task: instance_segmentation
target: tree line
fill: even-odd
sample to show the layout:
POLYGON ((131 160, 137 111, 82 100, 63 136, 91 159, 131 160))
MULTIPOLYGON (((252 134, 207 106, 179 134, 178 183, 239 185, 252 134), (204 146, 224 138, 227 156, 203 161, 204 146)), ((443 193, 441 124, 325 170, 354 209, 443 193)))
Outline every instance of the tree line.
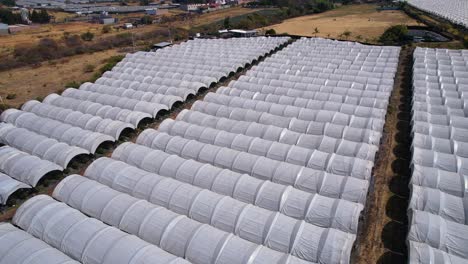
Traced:
MULTIPOLYGON (((5 8, 0 8, 0 22, 3 23, 10 25, 15 24, 20 24, 24 22, 22 19, 21 14, 17 12, 12 12, 12 11, 5 8)), ((29 19, 34 23, 49 23, 51 18, 47 11, 43 9, 39 11, 34 10, 31 12, 29 12, 29 19)))

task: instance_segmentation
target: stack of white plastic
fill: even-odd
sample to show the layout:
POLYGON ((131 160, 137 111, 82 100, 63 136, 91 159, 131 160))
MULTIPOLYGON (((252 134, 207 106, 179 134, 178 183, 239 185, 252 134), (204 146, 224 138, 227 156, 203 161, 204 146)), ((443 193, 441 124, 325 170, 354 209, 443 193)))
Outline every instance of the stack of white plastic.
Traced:
POLYGON ((412 151, 412 178, 411 183, 412 195, 408 213, 410 218, 411 227, 409 237, 411 263, 468 263, 468 174, 467 170, 468 152, 468 133, 467 102, 463 94, 468 90, 468 51, 417 48, 414 54, 413 79, 412 132, 413 136, 412 151))
POLYGON ((468 1, 464 0, 446 0, 442 1, 438 0, 407 0, 408 4, 409 4, 419 9, 442 18, 450 21, 455 24, 462 25, 460 26, 468 27, 468 1))
MULTIPOLYGON (((88 214, 145 239, 145 235, 141 230, 126 226, 119 216, 126 217, 134 202, 117 203, 126 199, 114 192, 122 192, 160 207, 158 215, 175 214, 166 220, 155 220, 158 226, 181 226, 184 220, 170 220, 178 214, 181 219, 190 218, 194 226, 187 221, 183 232, 172 238, 184 241, 183 252, 198 240, 197 226, 208 225, 203 231, 214 230, 204 243, 208 254, 199 257, 213 260, 211 246, 219 243, 217 232, 227 232, 243 243, 252 243, 262 247, 263 252, 274 252, 289 255, 289 262, 302 260, 314 263, 348 263, 357 232, 359 217, 364 206, 375 156, 381 135, 389 96, 393 86, 399 52, 399 48, 367 46, 359 44, 318 39, 302 39, 269 58, 247 73, 246 85, 237 87, 238 80, 231 83, 232 88, 222 88, 194 104, 191 110, 185 110, 174 120, 168 119, 161 123, 158 130, 146 129, 134 143, 124 143, 115 150, 111 158, 101 158, 92 163, 85 173, 87 180, 74 176, 63 181, 53 196, 88 214), (278 87, 277 92, 256 90, 259 86, 249 86, 251 81, 266 87, 278 87), (301 96, 318 91, 322 94, 315 97, 301 96), (119 214, 106 214, 107 208, 118 210, 119 214), (107 200, 97 208, 92 201, 107 200), (340 101, 325 99, 335 94, 340 101), (322 84, 322 72, 326 73, 326 80, 322 84), (309 66, 309 61, 321 59, 321 64, 315 61, 309 66), (304 80, 293 77, 306 76, 304 80)), ((244 252, 227 243, 228 248, 239 252, 241 260, 245 258, 244 252)), ((254 260, 266 264, 262 255, 254 260)), ((195 262, 194 258, 186 255, 187 259, 195 262)), ((158 247, 160 241, 152 239, 158 247)))

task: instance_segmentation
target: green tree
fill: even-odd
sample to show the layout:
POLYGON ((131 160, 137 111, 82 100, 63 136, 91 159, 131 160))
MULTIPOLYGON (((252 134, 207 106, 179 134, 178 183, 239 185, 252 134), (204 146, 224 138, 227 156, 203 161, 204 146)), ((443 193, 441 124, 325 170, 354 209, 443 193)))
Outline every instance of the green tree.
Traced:
POLYGON ((43 10, 40 10, 39 15, 40 20, 39 23, 48 23, 50 22, 50 18, 51 18, 47 11, 45 9, 41 9, 43 10))
POLYGON ((15 6, 16 4, 15 0, 0 0, 0 4, 7 6, 15 6))
POLYGON ((230 17, 228 16, 224 18, 223 24, 225 29, 229 29, 231 26, 230 21, 230 17))
POLYGON ((268 29, 265 33, 265 35, 276 35, 276 31, 273 29, 268 29))
POLYGON ((146 15, 144 16, 140 19, 140 22, 143 24, 152 24, 153 19, 149 16, 147 15, 146 15))
POLYGON ((403 43, 408 40, 408 28, 404 25, 396 25, 390 27, 383 33, 379 39, 380 42, 387 45, 394 44, 399 44, 403 43))
POLYGON ((16 13, 12 13, 10 10, 2 8, 0 8, 0 21, 3 23, 9 24, 9 25, 13 24, 17 24, 22 22, 22 20, 20 14, 16 13))

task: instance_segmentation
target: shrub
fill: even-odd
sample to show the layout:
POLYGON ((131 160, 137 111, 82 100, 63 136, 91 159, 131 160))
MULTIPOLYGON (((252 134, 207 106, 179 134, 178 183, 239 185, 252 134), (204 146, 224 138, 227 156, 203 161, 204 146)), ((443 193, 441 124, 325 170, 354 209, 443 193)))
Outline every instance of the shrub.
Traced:
POLYGON ((95 67, 95 66, 91 64, 87 64, 86 66, 85 64, 84 71, 85 73, 89 73, 94 71, 95 67))
POLYGON ((66 89, 67 88, 79 88, 80 85, 81 84, 75 81, 72 81, 65 84, 66 89))
POLYGON ((273 29, 269 29, 264 33, 267 35, 276 35, 276 31, 273 29))
POLYGON ((76 35, 67 35, 69 36, 64 36, 64 42, 66 46, 71 47, 76 47, 81 46, 83 42, 82 41, 80 36, 76 35))
POLYGON ((380 42, 387 45, 394 44, 401 44, 407 41, 408 39, 408 35, 407 37, 408 32, 408 28, 404 25, 396 25, 388 28, 382 35, 379 39, 380 42))
POLYGON ((107 33, 111 32, 112 29, 110 25, 105 25, 104 27, 103 25, 102 32, 103 34, 107 34, 107 33))
POLYGON ((81 34, 81 39, 85 41, 92 41, 94 37, 94 34, 88 31, 88 32, 81 34))
POLYGON ((8 94, 6 97, 7 100, 11 100, 16 98, 18 96, 15 94, 8 94))

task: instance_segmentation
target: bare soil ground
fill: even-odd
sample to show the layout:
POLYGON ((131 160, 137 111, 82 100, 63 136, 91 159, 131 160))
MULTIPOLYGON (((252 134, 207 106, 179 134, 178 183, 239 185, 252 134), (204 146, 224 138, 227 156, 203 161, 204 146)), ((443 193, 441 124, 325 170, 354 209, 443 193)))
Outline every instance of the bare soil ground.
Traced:
POLYGON ((14 107, 18 107, 25 102, 29 100, 44 97, 51 93, 58 92, 64 89, 66 84, 73 81, 80 82, 88 80, 92 77, 93 72, 85 72, 85 65, 94 65, 94 71, 98 70, 103 65, 105 60, 112 56, 120 54, 118 50, 113 49, 105 51, 69 57, 44 63, 38 67, 25 67, 14 69, 8 71, 0 72, 0 96, 3 100, 3 103, 14 107), (14 95, 14 99, 9 100, 5 97, 14 95))
POLYGON ((370 190, 354 256, 354 263, 407 263, 407 253, 406 240, 408 225, 406 210, 408 205, 409 193, 408 183, 410 176, 410 146, 411 142, 410 129, 411 74, 412 70, 412 54, 413 48, 403 47, 400 57, 399 65, 394 90, 391 97, 387 113, 383 136, 373 172, 373 181, 370 190))
POLYGON ((273 28, 278 33, 287 33, 295 35, 324 37, 340 39, 345 39, 346 37, 340 35, 346 31, 351 32, 351 36, 347 38, 349 40, 354 40, 370 42, 377 38, 389 27, 393 25, 403 24, 408 25, 418 25, 417 21, 408 16, 402 11, 378 11, 376 4, 363 4, 361 5, 347 5, 339 7, 336 9, 319 14, 304 16, 286 20, 282 23, 264 28, 267 29, 273 28), (316 35, 314 32, 316 27, 320 31, 316 35))

